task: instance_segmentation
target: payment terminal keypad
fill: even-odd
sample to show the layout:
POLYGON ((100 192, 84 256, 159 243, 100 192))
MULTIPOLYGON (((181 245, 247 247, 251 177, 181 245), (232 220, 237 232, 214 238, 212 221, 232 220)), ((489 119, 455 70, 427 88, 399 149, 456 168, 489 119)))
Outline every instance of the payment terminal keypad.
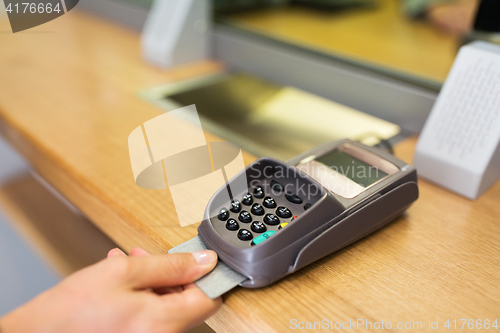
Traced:
POLYGON ((221 232, 225 238, 229 238, 234 244, 234 240, 238 240, 242 247, 249 247, 257 245, 264 241, 280 230, 294 221, 306 210, 312 206, 312 202, 307 202, 307 198, 303 198, 299 195, 290 191, 285 191, 285 187, 279 181, 273 180, 271 182, 267 181, 267 185, 256 185, 250 188, 248 193, 243 194, 240 198, 235 198, 225 206, 221 208, 216 218, 211 219, 216 229, 221 230, 223 225, 225 230, 230 232, 221 232))

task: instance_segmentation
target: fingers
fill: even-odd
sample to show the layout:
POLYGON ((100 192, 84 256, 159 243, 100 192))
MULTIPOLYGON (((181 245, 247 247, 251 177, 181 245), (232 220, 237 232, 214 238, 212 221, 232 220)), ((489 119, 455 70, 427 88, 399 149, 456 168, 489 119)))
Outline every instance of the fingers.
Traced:
MULTIPOLYGON (((150 298, 154 296, 155 302, 148 301, 147 304, 154 304, 153 309, 148 309, 148 313, 156 312, 164 321, 166 331, 183 331, 200 324, 219 309, 222 303, 222 298, 212 300, 205 295, 193 282, 211 271, 217 263, 217 254, 213 251, 208 250, 191 253, 180 253, 154 256, 141 248, 135 247, 130 252, 130 257, 118 249, 112 249, 108 254, 108 258, 118 257, 105 262, 112 264, 114 276, 118 276, 122 287, 138 291, 137 295, 150 298), (155 292, 157 295, 152 294, 151 291, 155 292)), ((162 326, 158 322, 155 327, 162 326)))
MULTIPOLYGON (((181 286, 172 286, 170 287, 166 287, 154 288, 153 291, 159 295, 163 295, 171 293, 177 293, 183 291, 183 287, 181 286)), ((140 257, 143 256, 150 256, 151 254, 145 250, 139 247, 135 247, 129 252, 130 256, 140 257)))
POLYGON ((179 293, 165 295, 161 296, 164 306, 162 310, 167 313, 174 314, 176 321, 185 323, 186 325, 183 330, 193 327, 200 324, 214 314, 215 314, 222 304, 222 298, 211 299, 204 294, 200 289, 193 284, 193 286, 179 293))
POLYGON ((110 250, 107 255, 107 258, 115 257, 120 256, 127 256, 123 251, 118 248, 113 248, 115 249, 110 250))
POLYGON ((190 284, 183 285, 183 288, 184 290, 194 288, 198 288, 195 283, 188 283, 190 284))
POLYGON ((172 286, 170 287, 166 287, 154 288, 154 292, 159 295, 163 295, 173 293, 178 293, 183 291, 184 290, 182 286, 172 286))
POLYGON ((151 254, 145 250, 139 247, 135 247, 133 248, 132 248, 129 254, 130 256, 134 257, 150 256, 151 254))
POLYGON ((127 277, 133 288, 139 289, 148 288, 153 288, 184 285, 193 282, 205 275, 215 267, 217 260, 217 256, 214 251, 206 250, 192 253, 181 253, 153 256, 130 257, 128 262, 127 277))
MULTIPOLYGON (((134 247, 130 252, 130 256, 135 256, 137 257, 142 256, 146 256, 151 255, 150 253, 143 249, 139 247, 134 247)), ((125 252, 118 248, 113 248, 115 249, 110 250, 107 255, 108 258, 120 256, 127 256, 125 252)))

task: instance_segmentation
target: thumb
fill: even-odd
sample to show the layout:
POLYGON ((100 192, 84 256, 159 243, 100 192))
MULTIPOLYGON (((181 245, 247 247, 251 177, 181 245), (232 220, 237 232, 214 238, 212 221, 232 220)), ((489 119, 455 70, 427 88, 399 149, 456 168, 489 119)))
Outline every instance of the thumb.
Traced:
POLYGON ((151 256, 129 257, 128 277, 127 280, 131 283, 133 288, 143 289, 144 288, 153 288, 182 285, 191 283, 210 272, 215 266, 217 262, 217 254, 213 251, 207 250, 190 253, 181 253, 151 256))

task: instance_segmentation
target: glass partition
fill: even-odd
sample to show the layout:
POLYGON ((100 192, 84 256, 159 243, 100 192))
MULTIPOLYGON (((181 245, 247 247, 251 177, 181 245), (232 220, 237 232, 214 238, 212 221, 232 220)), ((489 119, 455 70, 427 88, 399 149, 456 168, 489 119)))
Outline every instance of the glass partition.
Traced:
MULTIPOLYGON (((473 26, 477 6, 480 0, 212 0, 215 13, 215 19, 218 24, 234 27, 241 31, 265 38, 275 40, 328 56, 424 86, 437 91, 443 83, 466 34, 467 30, 473 26)), ((131 4, 146 8, 150 7, 154 0, 112 0, 127 4, 131 4)))
MULTIPOLYGON (((325 54, 364 67, 392 75, 405 80, 419 83, 437 90, 445 79, 462 41, 462 37, 460 33, 441 28, 436 23, 421 17, 423 8, 416 8, 413 0, 306 0, 230 1, 217 1, 227 5, 218 7, 217 21, 221 24, 227 25, 268 38, 274 39, 325 54), (249 6, 252 2, 259 6, 249 6), (241 6, 235 5, 241 1, 241 6)), ((434 0, 423 0, 419 3, 430 3, 434 0)))

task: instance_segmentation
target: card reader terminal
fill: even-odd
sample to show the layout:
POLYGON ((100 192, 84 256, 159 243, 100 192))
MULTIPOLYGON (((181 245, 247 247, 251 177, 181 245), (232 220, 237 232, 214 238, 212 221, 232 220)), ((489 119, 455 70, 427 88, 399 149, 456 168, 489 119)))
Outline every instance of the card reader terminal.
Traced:
POLYGON ((382 150, 348 140, 334 142, 299 155, 286 163, 272 158, 261 158, 252 163, 227 183, 247 178, 248 190, 243 193, 232 193, 231 200, 227 202, 227 187, 220 188, 210 200, 207 206, 204 219, 198 229, 200 238, 208 248, 216 251, 223 262, 237 272, 247 277, 240 285, 249 288, 263 287, 323 257, 348 245, 382 227, 399 215, 418 198, 417 174, 415 168, 382 150))

